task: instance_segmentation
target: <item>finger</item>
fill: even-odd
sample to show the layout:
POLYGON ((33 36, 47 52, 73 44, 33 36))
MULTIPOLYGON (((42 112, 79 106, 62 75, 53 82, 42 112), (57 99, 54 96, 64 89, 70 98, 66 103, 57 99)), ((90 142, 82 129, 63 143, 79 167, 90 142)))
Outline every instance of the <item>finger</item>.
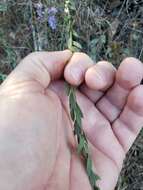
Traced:
POLYGON ((109 123, 103 115, 99 112, 91 101, 86 98, 87 97, 81 94, 82 93, 77 93, 77 99, 82 111, 84 116, 83 123, 83 127, 86 134, 90 142, 98 149, 113 161, 119 170, 121 168, 123 159, 124 157, 124 152, 121 146, 115 136, 109 123), (115 151, 118 150, 118 153, 115 151))
POLYGON ((79 85, 83 82, 85 78, 85 74, 86 70, 94 64, 92 60, 91 61, 90 57, 83 53, 74 53, 70 61, 66 67, 65 70, 64 74, 65 78, 70 84, 78 86, 79 85))
POLYGON ((116 70, 112 64, 108 62, 104 61, 100 61, 102 62, 98 62, 98 63, 87 70, 85 78, 86 82, 86 84, 84 84, 80 87, 80 91, 86 95, 89 99, 95 103, 103 96, 105 92, 113 83, 115 78, 116 70))
POLYGON ((80 86, 80 91, 89 98, 92 102, 96 103, 104 94, 104 92, 99 90, 93 90, 89 88, 88 88, 86 84, 84 84, 80 86))
POLYGON ((95 65, 87 70, 86 73, 85 78, 87 86, 91 89, 96 90, 105 90, 109 88, 113 83, 114 82, 115 74, 116 70, 113 65, 108 62, 104 61, 101 61, 99 62, 95 65))
MULTIPOLYGON (((99 189, 105 190, 109 190, 114 189, 117 183, 118 178, 119 174, 120 171, 119 171, 113 161, 110 159, 104 154, 94 147, 92 147, 92 153, 93 165, 95 169, 95 175, 96 173, 99 177, 100 175, 101 180, 97 180, 97 186, 101 188, 99 189), (109 176, 109 172, 110 170, 110 174, 109 176)), ((71 171, 70 169, 71 175, 71 190, 78 190, 80 185, 80 188, 82 188, 82 190, 91 190, 91 186, 83 165, 78 155, 73 155, 71 161, 71 171)))
POLYGON ((96 172, 100 177, 102 179, 97 181, 97 185, 99 186, 101 190, 113 190, 115 187, 117 183, 118 177, 120 172, 113 161, 113 160, 108 157, 103 153, 97 149, 98 148, 93 147, 91 153, 92 151, 92 156, 94 164, 95 164, 96 172), (110 170, 110 174, 109 176, 109 172, 110 170))
POLYGON ((113 122, 120 114, 125 104, 126 104, 127 98, 131 90, 135 87, 139 85, 143 77, 143 67, 142 63, 138 60, 134 58, 126 58, 121 64, 117 72, 116 76, 116 80, 113 86, 112 87, 106 94, 97 104, 98 109, 107 117, 110 122, 113 122))
POLYGON ((141 85, 133 89, 128 98, 127 104, 126 105, 123 111, 117 121, 115 121, 113 125, 113 129, 120 142, 124 148, 125 151, 127 152, 132 145, 134 141, 139 133, 143 125, 143 85, 141 85))
POLYGON ((72 156, 71 161, 71 169, 70 167, 71 179, 70 188, 68 189, 73 190, 79 190, 79 186, 82 190, 91 190, 91 186, 89 182, 89 180, 85 171, 85 168, 84 168, 82 163, 78 155, 77 156, 75 152, 72 156))
MULTIPOLYGON (((96 148, 91 145, 92 148, 91 148, 93 164, 93 168, 96 175, 100 176, 100 180, 97 180, 97 185, 100 189, 105 190, 109 190, 114 189, 117 183, 118 177, 120 172, 117 168, 114 162, 96 148), (110 170, 110 174, 109 176, 109 172, 110 170)), ((78 190, 80 185, 81 189, 82 187, 82 190, 91 190, 91 186, 83 165, 80 160, 78 155, 73 155, 71 161, 71 190, 78 190)))
POLYGON ((39 83, 45 88, 49 85, 50 81, 59 78, 63 74, 64 68, 69 59, 71 58, 72 54, 70 50, 64 50, 66 51, 50 52, 38 52, 32 53, 22 60, 21 62, 9 76, 3 84, 3 85, 10 84, 8 85, 13 84, 23 82, 23 83, 29 81, 35 81, 39 83))

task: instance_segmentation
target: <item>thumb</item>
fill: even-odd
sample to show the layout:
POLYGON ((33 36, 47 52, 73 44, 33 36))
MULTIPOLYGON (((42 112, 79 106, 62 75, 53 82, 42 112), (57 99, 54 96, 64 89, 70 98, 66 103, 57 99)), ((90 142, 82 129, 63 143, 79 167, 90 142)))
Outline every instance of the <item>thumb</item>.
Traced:
POLYGON ((21 61, 20 63, 12 72, 3 83, 2 86, 9 85, 11 85, 28 82, 30 81, 38 82, 42 87, 46 88, 49 84, 51 80, 54 80, 60 78, 63 73, 65 65, 68 62, 72 55, 72 52, 69 50, 63 50, 65 51, 49 52, 35 52, 30 54, 21 61))

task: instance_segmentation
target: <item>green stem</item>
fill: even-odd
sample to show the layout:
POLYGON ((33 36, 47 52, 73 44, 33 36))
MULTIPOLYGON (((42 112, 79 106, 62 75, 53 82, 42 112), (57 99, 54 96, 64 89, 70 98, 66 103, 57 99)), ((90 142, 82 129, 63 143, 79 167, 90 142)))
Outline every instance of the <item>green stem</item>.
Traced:
POLYGON ((83 129, 82 126, 82 121, 83 117, 84 117, 82 112, 77 102, 76 95, 76 88, 72 86, 69 84, 67 84, 67 94, 69 98, 70 114, 73 121, 74 127, 74 134, 76 138, 77 142, 77 151, 82 160, 85 165, 86 171, 87 174, 91 185, 93 190, 99 190, 99 189, 96 184, 97 180, 101 179, 99 177, 99 176, 94 173, 93 168, 93 164, 92 159, 90 154, 88 141, 85 134, 83 129))
MULTIPOLYGON (((69 98, 69 100, 70 114, 73 122, 74 128, 74 134, 76 138, 77 142, 77 151, 79 155, 83 161, 85 166, 87 175, 89 179, 91 186, 93 190, 99 190, 99 189, 96 184, 97 180, 101 179, 100 178, 99 176, 94 173, 93 168, 93 162, 90 154, 88 141, 82 127, 82 121, 83 117, 84 117, 79 105, 78 105, 76 97, 76 88, 72 86, 69 84, 67 84, 67 94, 69 98)), ((65 3, 65 6, 68 19, 67 18, 68 37, 67 43, 68 45, 68 49, 69 49, 73 52, 77 51, 77 47, 74 47, 74 44, 77 44, 79 48, 80 47, 81 47, 79 43, 74 41, 73 40, 74 33, 76 33, 73 29, 73 23, 72 16, 70 12, 70 6, 72 6, 72 12, 73 10, 73 1, 71 5, 71 0, 67 0, 65 3)))

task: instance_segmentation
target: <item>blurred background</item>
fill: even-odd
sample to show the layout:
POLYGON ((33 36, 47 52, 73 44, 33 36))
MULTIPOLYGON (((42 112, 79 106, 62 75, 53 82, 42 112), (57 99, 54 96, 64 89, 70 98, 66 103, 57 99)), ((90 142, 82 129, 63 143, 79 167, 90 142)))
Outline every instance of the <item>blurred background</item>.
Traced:
MULTIPOLYGON (((143 0, 72 0, 74 6, 76 11, 72 15, 74 22, 74 30, 76 31, 78 40, 78 45, 82 51, 88 54, 96 62, 100 60, 105 59, 111 62, 117 67, 124 58, 129 56, 133 56, 143 61, 143 0)), ((46 51, 62 50, 67 48, 67 29, 66 25, 65 2, 64 0, 43 0, 39 1, 29 0, 0 0, 0 82, 2 82, 11 71, 24 56, 33 51, 48 50, 46 51)), ((124 167, 119 178, 119 181, 116 190, 143 190, 143 132, 142 130, 133 146, 130 150, 124 163, 124 167)))

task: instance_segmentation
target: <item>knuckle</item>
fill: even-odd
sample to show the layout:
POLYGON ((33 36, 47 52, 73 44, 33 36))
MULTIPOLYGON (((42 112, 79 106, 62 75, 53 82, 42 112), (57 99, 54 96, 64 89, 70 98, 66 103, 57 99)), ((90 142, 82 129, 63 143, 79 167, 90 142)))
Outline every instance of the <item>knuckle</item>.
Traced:
POLYGON ((33 52, 29 54, 23 59, 22 59, 20 63, 23 64, 27 64, 38 63, 39 59, 39 56, 40 52, 33 52))

